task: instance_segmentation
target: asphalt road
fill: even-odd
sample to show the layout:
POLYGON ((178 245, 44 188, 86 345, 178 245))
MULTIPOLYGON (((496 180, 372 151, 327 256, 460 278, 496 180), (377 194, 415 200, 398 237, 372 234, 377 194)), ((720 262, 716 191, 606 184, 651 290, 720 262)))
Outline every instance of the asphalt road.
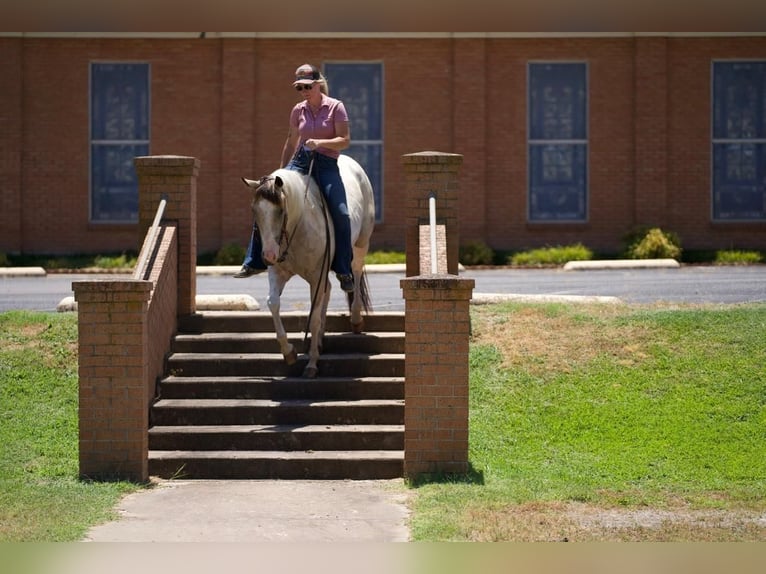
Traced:
MULTIPOLYGON (((499 269, 468 269, 460 276, 476 280, 474 294, 491 293, 534 295, 615 296, 627 303, 649 303, 661 301, 675 303, 733 303, 766 302, 766 265, 740 267, 687 266, 676 269, 620 269, 577 271, 565 271, 558 269, 533 270, 499 269)), ((0 311, 19 309, 54 311, 61 300, 72 295, 72 281, 112 279, 114 275, 49 274, 43 277, 0 277, 0 311)), ((254 297, 265 311, 268 282, 265 274, 243 279, 235 279, 228 275, 197 275, 197 293, 201 295, 246 294, 254 297)), ((404 310, 400 280, 405 276, 400 272, 377 273, 372 271, 368 276, 374 311, 404 310)), ((308 284, 299 278, 294 278, 288 283, 282 298, 282 310, 309 310, 308 284)), ((334 280, 330 310, 346 310, 345 298, 334 280)))

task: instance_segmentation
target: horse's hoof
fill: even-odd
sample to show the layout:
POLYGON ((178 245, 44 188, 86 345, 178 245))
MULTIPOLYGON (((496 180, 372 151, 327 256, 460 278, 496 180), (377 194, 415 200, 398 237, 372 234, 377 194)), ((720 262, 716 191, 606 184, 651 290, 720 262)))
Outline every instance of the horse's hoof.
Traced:
POLYGON ((307 366, 304 370, 303 375, 304 378, 308 378, 313 379, 317 377, 318 371, 317 367, 311 367, 307 366))
POLYGON ((288 365, 292 365, 296 363, 297 361, 297 353, 295 349, 293 349, 288 353, 283 355, 285 361, 288 365))
POLYGON ((363 320, 358 323, 351 323, 352 332, 355 334, 360 334, 363 332, 364 322, 363 320))

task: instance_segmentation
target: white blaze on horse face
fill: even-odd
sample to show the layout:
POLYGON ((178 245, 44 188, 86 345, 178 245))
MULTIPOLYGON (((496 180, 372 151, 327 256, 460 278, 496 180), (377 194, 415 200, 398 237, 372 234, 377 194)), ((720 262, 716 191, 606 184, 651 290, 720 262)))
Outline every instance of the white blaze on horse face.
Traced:
POLYGON ((269 265, 276 264, 280 254, 280 239, 282 230, 283 212, 281 208, 273 203, 261 197, 253 199, 252 208, 255 220, 259 230, 262 246, 262 257, 264 262, 269 265))

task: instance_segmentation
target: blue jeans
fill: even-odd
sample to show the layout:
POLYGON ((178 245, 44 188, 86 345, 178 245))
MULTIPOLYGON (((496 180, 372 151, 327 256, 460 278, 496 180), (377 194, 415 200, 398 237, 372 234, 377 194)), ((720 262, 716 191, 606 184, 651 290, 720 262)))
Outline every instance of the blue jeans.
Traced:
MULTIPOLYGON (((326 200, 334 226, 335 234, 335 253, 331 268, 335 272, 342 275, 351 274, 351 263, 353 256, 351 241, 350 217, 347 204, 345 188, 340 175, 337 160, 319 153, 315 153, 312 174, 326 200)), ((266 264, 262 261, 261 250, 261 243, 257 228, 254 226, 244 263, 246 266, 257 269, 266 269, 266 264)), ((307 174, 310 163, 310 157, 301 148, 285 168, 307 174)))

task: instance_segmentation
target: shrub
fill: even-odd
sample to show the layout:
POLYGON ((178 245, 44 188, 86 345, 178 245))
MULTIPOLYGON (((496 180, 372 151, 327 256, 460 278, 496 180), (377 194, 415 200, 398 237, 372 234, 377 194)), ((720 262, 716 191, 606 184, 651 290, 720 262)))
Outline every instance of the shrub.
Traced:
POLYGON ((459 259, 462 264, 467 265, 491 265, 494 260, 494 251, 482 241, 473 241, 464 245, 459 248, 459 259))
POLYGON ((0 252, 0 267, 9 267, 10 265, 10 261, 8 257, 5 253, 0 252))
POLYGON ((714 264, 719 265, 745 265, 763 262, 763 257, 760 252, 756 251, 728 250, 718 250, 715 255, 714 264))
POLYGON ((404 252, 388 251, 382 250, 384 251, 376 251, 367 253, 365 257, 365 263, 370 265, 377 264, 400 264, 406 262, 406 257, 404 252))
POLYGON ((514 254, 507 260, 510 264, 519 266, 530 265, 561 265, 570 261, 589 260, 593 258, 593 252, 589 249, 580 243, 567 246, 559 246, 540 248, 514 254))
POLYGON ((135 267, 137 261, 137 257, 126 255, 124 253, 118 256, 98 256, 94 258, 93 263, 94 267, 105 269, 126 269, 135 267))
POLYGON ((241 265, 246 255, 246 248, 238 244, 228 244, 219 249, 214 258, 214 265, 241 265))
POLYGON ((627 256, 631 259, 652 259, 669 258, 680 260, 682 250, 680 246, 680 242, 676 235, 670 232, 665 232, 658 228, 651 228, 639 239, 634 241, 627 249, 627 256))

